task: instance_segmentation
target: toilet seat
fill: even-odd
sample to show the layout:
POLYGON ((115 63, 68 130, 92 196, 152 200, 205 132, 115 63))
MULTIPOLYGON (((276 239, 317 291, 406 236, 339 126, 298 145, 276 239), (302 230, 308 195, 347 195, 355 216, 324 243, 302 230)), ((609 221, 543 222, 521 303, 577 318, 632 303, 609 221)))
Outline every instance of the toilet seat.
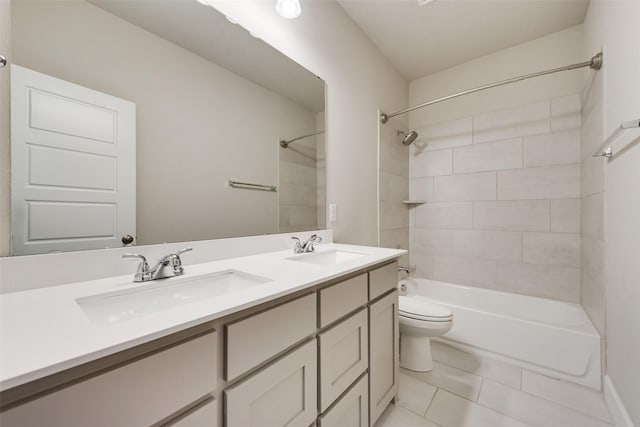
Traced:
POLYGON ((427 299, 418 297, 399 296, 399 315, 405 317, 417 320, 435 322, 448 322, 452 320, 453 316, 450 310, 445 307, 429 302, 427 299))

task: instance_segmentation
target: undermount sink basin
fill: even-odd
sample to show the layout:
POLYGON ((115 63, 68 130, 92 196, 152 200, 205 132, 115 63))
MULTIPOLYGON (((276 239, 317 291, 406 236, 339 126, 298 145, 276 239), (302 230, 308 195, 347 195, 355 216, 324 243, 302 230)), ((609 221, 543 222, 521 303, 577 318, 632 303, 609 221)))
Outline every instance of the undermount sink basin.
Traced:
POLYGON ((287 258, 289 260, 324 266, 336 265, 341 263, 346 262, 365 256, 367 254, 336 250, 331 251, 315 252, 302 254, 287 258))
POLYGON ((236 270, 225 270, 208 274, 181 279, 177 278, 166 281, 162 280, 145 282, 136 287, 121 291, 110 292, 76 299, 77 303, 89 318, 99 325, 106 325, 120 322, 175 308, 187 304, 199 302, 206 299, 233 293, 271 281, 270 279, 236 270))

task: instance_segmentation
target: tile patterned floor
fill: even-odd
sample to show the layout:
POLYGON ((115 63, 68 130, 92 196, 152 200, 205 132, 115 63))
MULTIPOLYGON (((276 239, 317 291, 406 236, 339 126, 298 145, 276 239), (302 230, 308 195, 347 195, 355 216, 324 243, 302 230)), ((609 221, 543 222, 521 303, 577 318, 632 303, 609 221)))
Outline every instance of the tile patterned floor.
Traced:
POLYGON ((390 405, 374 427, 614 427, 606 406, 602 394, 590 389, 530 372, 504 362, 476 356, 438 342, 432 342, 434 370, 428 373, 419 373, 401 369, 398 403, 390 405))

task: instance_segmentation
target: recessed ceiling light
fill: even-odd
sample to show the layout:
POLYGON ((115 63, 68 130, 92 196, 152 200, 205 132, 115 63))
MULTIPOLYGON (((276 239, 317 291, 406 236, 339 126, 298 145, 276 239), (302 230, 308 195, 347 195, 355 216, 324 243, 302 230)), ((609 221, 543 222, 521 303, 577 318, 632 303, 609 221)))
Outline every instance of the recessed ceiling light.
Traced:
POLYGON ((436 0, 416 0, 419 6, 422 7, 427 5, 435 1, 436 0))
POLYGON ((297 18, 301 13, 301 8, 299 0, 277 0, 275 8, 279 15, 285 18, 292 19, 297 18))

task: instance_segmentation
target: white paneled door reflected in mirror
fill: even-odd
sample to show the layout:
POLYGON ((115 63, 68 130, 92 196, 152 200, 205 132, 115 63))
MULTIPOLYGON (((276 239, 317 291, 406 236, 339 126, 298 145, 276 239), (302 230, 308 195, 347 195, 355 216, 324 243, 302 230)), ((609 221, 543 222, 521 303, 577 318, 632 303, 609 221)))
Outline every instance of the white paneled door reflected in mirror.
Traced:
POLYGON ((44 1, 11 0, 12 80, 11 84, 12 162, 12 255, 18 255, 221 238, 324 228, 324 179, 325 84, 320 78, 231 22, 214 9, 196 1, 174 0, 159 2, 134 0, 44 1), (275 191, 261 191, 259 186, 229 187, 229 180, 274 187, 275 191), (283 148, 279 142, 321 132, 283 148))

